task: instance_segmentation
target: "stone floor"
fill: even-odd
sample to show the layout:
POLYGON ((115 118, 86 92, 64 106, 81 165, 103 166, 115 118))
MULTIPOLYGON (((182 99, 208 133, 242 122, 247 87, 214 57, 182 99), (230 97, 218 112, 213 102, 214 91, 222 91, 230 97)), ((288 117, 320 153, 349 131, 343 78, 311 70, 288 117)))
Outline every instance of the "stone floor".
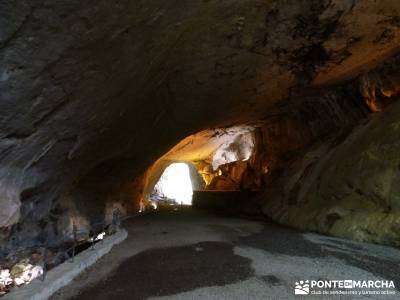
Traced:
MULTIPOLYGON (((128 239, 116 247, 96 264, 81 275, 72 283, 53 296, 51 300, 68 299, 89 300, 116 299, 291 299, 301 299, 306 296, 294 296, 295 281, 304 280, 393 280, 396 288, 400 290, 400 250, 388 247, 355 242, 308 233, 304 233, 270 223, 251 220, 223 217, 187 209, 171 209, 154 213, 126 221, 123 226, 129 231, 128 239)), ((309 295, 314 299, 400 299, 400 291, 393 289, 372 289, 380 292, 388 290, 396 295, 329 295, 325 296, 309 295)), ((316 288, 310 292, 320 290, 316 288)), ((369 289, 356 289, 364 291, 369 289)))

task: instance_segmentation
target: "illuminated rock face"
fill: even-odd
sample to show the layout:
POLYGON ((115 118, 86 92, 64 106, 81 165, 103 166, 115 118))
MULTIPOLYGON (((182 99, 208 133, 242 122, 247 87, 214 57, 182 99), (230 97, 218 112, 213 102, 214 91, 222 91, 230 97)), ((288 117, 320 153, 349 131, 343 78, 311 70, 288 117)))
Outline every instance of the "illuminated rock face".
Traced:
POLYGON ((263 196, 266 200, 263 211, 279 222, 303 229, 318 231, 338 236, 364 241, 390 244, 400 246, 400 157, 399 152, 400 130, 400 102, 396 102, 382 113, 373 115, 357 127, 347 136, 338 142, 332 138, 323 143, 316 144, 312 147, 298 159, 286 165, 282 175, 268 188, 263 196))
POLYGON ((260 198, 264 205, 264 213, 281 223, 308 230, 312 230, 358 240, 399 245, 399 227, 400 221, 399 196, 400 164, 399 147, 400 133, 399 129, 400 107, 398 100, 399 73, 394 66, 398 65, 398 58, 394 58, 390 63, 365 76, 361 83, 361 93, 365 96, 365 77, 373 76, 374 81, 368 88, 374 91, 374 101, 382 112, 372 114, 369 99, 351 92, 352 84, 343 86, 339 90, 321 93, 318 98, 303 98, 305 106, 296 113, 272 121, 263 128, 266 154, 265 158, 270 170, 266 179, 267 185, 263 194, 260 198), (308 115, 308 103, 313 103, 313 108, 318 110, 319 114, 308 115), (381 90, 382 85, 388 81, 387 93, 381 90), (307 123, 300 122, 307 119, 307 123))
MULTIPOLYGON (((296 0, 285 1, 271 0, 201 1, 99 1, 95 4, 82 1, 5 1, 0 2, 0 155, 0 215, 1 239, 8 245, 38 245, 63 241, 62 232, 68 231, 71 218, 93 221, 111 213, 105 211, 117 206, 127 212, 139 209, 138 199, 146 186, 146 170, 185 137, 203 130, 251 123, 269 133, 261 144, 268 148, 258 148, 260 157, 265 157, 265 165, 261 166, 276 183, 285 168, 326 138, 335 136, 340 131, 348 132, 372 111, 385 110, 381 98, 392 102, 395 92, 390 87, 397 78, 378 81, 390 68, 378 68, 396 54, 399 43, 400 1, 296 0), (367 73, 360 91, 360 75, 367 73), (353 87, 344 91, 337 87, 345 84, 353 87), (377 70, 375 75, 367 72, 372 69, 377 70), (274 129, 280 130, 279 135, 274 136, 274 129)), ((336 233, 341 225, 327 231, 336 233)), ((390 65, 399 67, 395 59, 390 65)), ((277 217, 282 222, 293 223, 277 217)))

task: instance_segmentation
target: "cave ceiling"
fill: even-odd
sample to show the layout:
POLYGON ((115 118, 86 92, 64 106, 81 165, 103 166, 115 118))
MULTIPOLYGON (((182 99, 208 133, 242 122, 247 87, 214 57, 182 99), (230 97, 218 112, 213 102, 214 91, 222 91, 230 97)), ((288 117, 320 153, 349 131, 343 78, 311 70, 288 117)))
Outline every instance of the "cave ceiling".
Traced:
POLYGON ((132 180, 185 137, 206 129, 254 123, 265 119, 276 111, 283 114, 296 108, 304 93, 315 95, 344 83, 357 82, 361 74, 367 74, 398 53, 400 42, 400 2, 391 0, 372 1, 325 0, 319 1, 294 0, 288 1, 257 0, 219 1, 70 1, 1 1, 0 6, 0 189, 0 227, 8 226, 23 218, 41 218, 53 208, 55 199, 88 176, 110 172, 115 180, 132 180), (41 207, 32 212, 32 202, 41 207))

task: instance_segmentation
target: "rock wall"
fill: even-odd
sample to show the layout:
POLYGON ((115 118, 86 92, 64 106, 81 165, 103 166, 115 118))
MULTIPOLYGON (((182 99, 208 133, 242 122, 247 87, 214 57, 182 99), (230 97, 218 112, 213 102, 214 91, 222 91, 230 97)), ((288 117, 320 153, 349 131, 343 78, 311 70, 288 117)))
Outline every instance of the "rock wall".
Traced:
MULTIPOLYGON (((365 74, 360 80, 341 88, 342 93, 334 92, 334 99, 329 92, 315 103, 314 109, 320 105, 325 106, 324 115, 317 114, 307 117, 308 124, 301 122, 293 115, 285 121, 280 118, 264 129, 267 150, 266 161, 271 171, 266 179, 267 186, 262 198, 264 213, 281 223, 300 228, 353 239, 400 246, 400 192, 399 188, 400 172, 400 104, 396 95, 400 83, 397 68, 399 60, 395 57, 388 63, 370 74, 365 74), (373 96, 365 97, 365 79, 372 77, 368 82, 376 82, 368 87, 373 91, 373 96), (377 106, 381 112, 370 114, 365 108, 374 111, 377 106), (360 83, 360 96, 353 87, 360 83), (372 109, 370 103, 375 103, 372 109)), ((302 112, 298 111, 298 116, 302 116, 306 109, 302 112)))
POLYGON ((378 115, 374 115, 366 122, 358 126, 345 140, 338 144, 332 139, 322 144, 314 146, 301 158, 285 166, 285 170, 278 180, 273 182, 265 195, 266 199, 264 212, 279 222, 299 228, 316 231, 363 241, 369 241, 400 246, 400 164, 399 145, 400 137, 400 102, 394 104, 383 113, 378 115))

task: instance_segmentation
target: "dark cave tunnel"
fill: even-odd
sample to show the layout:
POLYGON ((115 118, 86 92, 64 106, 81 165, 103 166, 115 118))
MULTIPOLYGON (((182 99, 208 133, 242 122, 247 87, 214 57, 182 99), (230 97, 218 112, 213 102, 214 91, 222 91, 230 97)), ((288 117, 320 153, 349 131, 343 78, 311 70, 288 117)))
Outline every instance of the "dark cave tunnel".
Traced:
MULTIPOLYGON (((184 3, 173 1, 101 1, 97 4, 60 0, 41 4, 36 1, 5 1, 0 3, 0 123, 0 259, 5 262, 43 247, 57 248, 70 243, 74 237, 74 228, 78 228, 81 240, 89 239, 91 223, 111 224, 116 213, 122 217, 153 209, 156 201, 192 203, 166 195, 157 184, 167 168, 175 164, 183 164, 190 177, 194 206, 237 215, 262 216, 280 224, 333 236, 400 247, 400 104, 399 1, 385 1, 350 7, 347 1, 285 1, 188 1, 184 3)), ((174 184, 183 191, 186 178, 174 184)))

